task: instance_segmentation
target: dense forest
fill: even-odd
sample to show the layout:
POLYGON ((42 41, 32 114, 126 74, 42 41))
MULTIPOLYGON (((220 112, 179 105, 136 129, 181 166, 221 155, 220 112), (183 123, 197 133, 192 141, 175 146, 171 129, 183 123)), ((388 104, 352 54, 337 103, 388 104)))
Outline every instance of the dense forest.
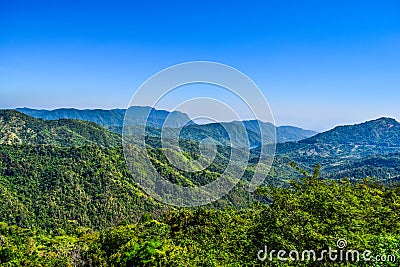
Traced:
MULTIPOLYGON (((400 186, 397 182, 400 176, 398 143, 396 143, 398 123, 387 118, 355 126, 341 127, 302 141, 277 144, 277 156, 263 185, 255 193, 248 193, 247 188, 259 158, 258 147, 251 150, 249 161, 242 180, 223 198, 206 206, 194 208, 179 208, 165 205, 148 196, 135 182, 136 174, 129 172, 121 145, 121 137, 92 122, 68 119, 50 120, 35 119, 16 111, 0 111, 0 266, 329 266, 335 265, 356 266, 398 266, 393 257, 399 258, 400 238, 400 186), (373 256, 392 256, 386 262, 345 260, 332 262, 326 254, 320 261, 310 259, 280 261, 275 253, 272 258, 258 259, 265 249, 292 251, 337 249, 337 240, 346 240, 345 250, 370 250, 373 256), (367 142, 371 131, 375 139, 367 142)), ((157 171, 172 182, 184 186, 196 186, 206 184, 218 177, 225 169, 233 148, 220 144, 215 159, 206 169, 196 172, 190 172, 178 169, 169 162, 156 133, 146 138, 146 152, 157 171)), ((181 161, 200 158, 197 138, 180 140, 182 152, 174 154, 181 161)), ((202 134, 217 126, 213 126, 205 131, 196 131, 202 134)), ((136 166, 143 164, 138 156, 136 166)), ((202 126, 190 126, 197 129, 202 126)))
MULTIPOLYGON (((344 179, 340 183, 309 177, 293 183, 290 188, 272 187, 264 187, 259 190, 258 194, 269 199, 271 204, 256 203, 245 209, 209 209, 205 208, 189 209, 171 209, 156 219, 146 212, 135 224, 119 222, 119 224, 96 231, 88 227, 70 227, 45 229, 0 223, 0 262, 5 266, 331 266, 335 264, 326 257, 323 261, 280 261, 275 257, 271 260, 260 261, 257 257, 258 252, 266 246, 276 250, 323 250, 329 247, 337 249, 336 241, 344 238, 347 242, 346 249, 370 250, 373 255, 390 255, 399 258, 400 240, 400 186, 388 186, 367 180, 354 184, 344 179)), ((396 262, 350 261, 334 263, 349 266, 397 266, 396 262)))

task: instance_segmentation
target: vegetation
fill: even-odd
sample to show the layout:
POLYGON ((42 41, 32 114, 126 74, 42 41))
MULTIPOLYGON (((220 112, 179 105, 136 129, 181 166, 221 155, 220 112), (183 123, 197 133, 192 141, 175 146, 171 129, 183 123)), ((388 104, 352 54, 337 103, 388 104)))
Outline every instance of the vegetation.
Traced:
POLYGON ((0 144, 49 144, 59 146, 71 146, 94 145, 109 147, 113 147, 120 144, 120 136, 114 133, 108 131, 96 124, 91 122, 76 120, 62 119, 51 121, 47 121, 40 119, 36 119, 14 110, 0 110, 0 144))
POLYGON ((388 118, 382 118, 355 125, 339 126, 329 131, 318 134, 306 140, 301 141, 301 143, 319 143, 342 144, 374 145, 381 146, 399 146, 400 130, 400 123, 394 119, 388 118))
MULTIPOLYGON (((53 228, 57 227, 66 228, 69 222, 73 222, 77 226, 83 226, 98 229, 124 222, 136 222, 146 212, 158 215, 163 213, 165 208, 147 196, 138 186, 135 181, 140 177, 144 177, 148 174, 139 172, 133 175, 128 171, 121 147, 105 148, 94 146, 68 147, 58 147, 47 145, 1 145, 0 150, 0 192, 2 196, 0 200, 0 215, 1 221, 27 227, 53 228)), ((189 172, 180 170, 171 165, 165 157, 163 150, 149 147, 147 152, 158 172, 174 183, 184 186, 202 185, 216 179, 223 170, 226 159, 221 157, 206 169, 199 172, 189 172)), ((246 191, 246 187, 243 181, 238 186, 222 199, 215 203, 213 207, 244 206, 253 201, 254 196, 246 191)), ((143 164, 138 157, 135 163, 139 168, 143 164)), ((186 153, 186 159, 196 156, 186 153)))
MULTIPOLYGON (((391 255, 399 257, 400 239, 400 186, 386 186, 382 184, 365 180, 361 183, 353 184, 346 180, 338 182, 307 177, 298 182, 293 182, 289 188, 268 187, 260 189, 259 194, 271 200, 271 204, 254 203, 252 207, 243 210, 231 209, 220 210, 203 208, 191 209, 174 209, 167 212, 157 220, 146 214, 136 224, 123 224, 99 231, 95 231, 80 227, 70 227, 68 231, 57 229, 43 230, 32 227, 28 228, 16 225, 0 224, 0 263, 6 266, 259 266, 333 266, 327 257, 322 262, 306 261, 278 261, 275 256, 272 262, 268 259, 263 262, 257 259, 257 253, 265 247, 278 250, 313 250, 320 251, 329 247, 337 249, 336 241, 343 238, 348 242, 346 249, 371 250, 373 255, 391 255)), ((346 262, 346 266, 367 266, 364 261, 356 262, 351 261, 346 262)), ((368 266, 383 266, 378 262, 369 262, 368 266)), ((384 262, 385 266, 398 266, 391 262, 384 262)))
MULTIPOLYGON (((119 145, 120 136, 90 122, 66 119, 51 121, 35 119, 15 111, 0 111, 0 266, 333 266, 397 266, 400 259, 400 186, 397 182, 400 176, 399 161, 400 155, 396 147, 387 140, 395 136, 387 122, 379 131, 380 120, 374 122, 380 141, 374 144, 362 144, 363 134, 351 134, 361 137, 345 144, 335 139, 335 129, 331 134, 332 138, 325 137, 303 142, 278 144, 278 154, 264 185, 252 194, 247 192, 247 181, 251 179, 259 155, 257 148, 253 148, 243 180, 224 198, 206 207, 185 209, 168 207, 155 201, 139 188, 135 180, 148 174, 142 173, 140 157, 136 161, 137 173, 131 174, 127 168, 122 149, 119 145), (322 261, 279 261, 276 254, 270 260, 268 254, 263 262, 256 257, 266 249, 292 251, 336 249, 339 238, 347 241, 346 250, 371 250, 372 254, 396 257, 397 262, 332 261, 325 255, 322 261), (362 178, 374 175, 378 180, 362 178)), ((157 171, 172 182, 184 186, 203 185, 217 178, 225 169, 233 148, 220 145, 215 159, 209 167, 198 172, 182 171, 169 163, 157 135, 146 137, 147 150, 138 152, 148 154, 157 171)), ((181 139, 180 144, 184 152, 171 154, 180 162, 199 158, 198 141, 181 139)), ((374 128, 369 123, 367 129, 374 128)))

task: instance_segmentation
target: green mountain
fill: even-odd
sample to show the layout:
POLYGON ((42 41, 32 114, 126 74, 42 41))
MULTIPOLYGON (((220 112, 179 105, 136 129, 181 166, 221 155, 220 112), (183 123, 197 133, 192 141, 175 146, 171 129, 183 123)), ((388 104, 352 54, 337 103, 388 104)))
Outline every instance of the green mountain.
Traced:
POLYGON ((102 228, 125 221, 135 223, 144 212, 153 212, 159 205, 141 191, 125 167, 125 162, 120 148, 103 148, 94 146, 72 147, 61 147, 37 145, 0 145, 0 195, 5 196, 0 198, 0 221, 27 227, 36 227, 47 228, 83 226, 94 228, 102 228))
MULTIPOLYGON (((63 118, 84 120, 94 122, 107 128, 122 127, 124 122, 124 118, 127 111, 126 109, 113 109, 109 110, 95 109, 86 109, 82 110, 71 108, 64 108, 52 110, 39 110, 27 108, 17 108, 16 110, 36 118, 39 118, 47 120, 55 120, 63 118)), ((127 122, 130 125, 143 125, 146 121, 146 115, 149 114, 146 125, 152 127, 160 128, 168 116, 169 116, 167 127, 180 127, 188 123, 192 123, 186 113, 176 111, 170 112, 163 110, 157 110, 149 107, 133 106, 128 109, 129 119, 127 122)))
MULTIPOLYGON (((181 170, 171 166, 157 136, 147 136, 148 147, 144 150, 133 147, 135 172, 131 174, 128 170, 121 146, 116 146, 121 137, 91 122, 69 119, 49 120, 35 119, 17 111, 3 110, 0 114, 0 242, 0 266, 262 266, 279 262, 260 261, 257 257, 266 244, 289 251, 294 247, 300 249, 335 247, 339 238, 346 239, 349 248, 369 249, 376 255, 399 255, 400 234, 398 225, 400 186, 387 184, 400 180, 400 153, 388 153, 399 148, 386 141, 396 135, 386 122, 373 127, 368 122, 366 126, 381 134, 373 143, 366 144, 354 138, 369 134, 358 126, 346 126, 361 133, 346 132, 351 137, 337 135, 335 128, 331 133, 337 140, 330 140, 327 132, 315 140, 277 144, 278 154, 265 183, 276 187, 262 187, 254 193, 246 193, 247 181, 251 177, 258 159, 257 148, 251 150, 251 159, 244 178, 231 192, 208 207, 181 209, 164 206, 145 194, 135 181, 153 174, 143 169, 143 157, 148 154, 154 167, 169 181, 184 186, 202 185, 214 181, 224 170, 233 148, 219 145, 216 160, 206 169, 195 173, 181 170), (340 178, 354 175, 356 179, 333 181, 308 177, 296 182, 288 181, 300 177, 288 164, 293 160, 297 161, 299 166, 307 169, 314 163, 322 163, 322 178, 340 178), (386 185, 367 181, 355 182, 363 177, 372 175, 383 181, 386 185), (352 142, 343 142, 349 138, 352 142)), ((180 139, 183 152, 170 151, 177 160, 199 159, 197 141, 180 139)), ((211 125, 207 134, 227 138, 220 125, 211 125)), ((317 266, 331 266, 332 262, 327 260, 319 262, 317 266)), ((204 131, 191 124, 189 133, 204 131)), ((347 262, 348 266, 364 266, 364 262, 357 263, 347 262)), ((252 138, 258 139, 257 131, 252 131, 252 138)), ((387 266, 398 266, 390 261, 387 266)), ((248 128, 254 127, 254 122, 250 122, 248 128)), ((228 127, 237 127, 234 122, 228 127)))
MULTIPOLYGON (((87 227, 99 229, 127 222, 136 223, 145 212, 157 216, 161 215, 167 207, 154 200, 143 191, 137 184, 138 179, 151 179, 151 172, 144 168, 144 156, 147 151, 135 150, 138 154, 133 164, 136 170, 132 175, 128 170, 121 147, 105 148, 94 146, 68 147, 60 147, 45 145, 3 145, 0 148, 0 221, 27 227, 38 227, 46 229, 64 228, 68 225, 75 227, 87 227)), ((207 184, 219 177, 224 169, 223 158, 217 163, 213 163, 209 168, 195 173, 183 171, 171 166, 160 149, 149 149, 148 153, 155 169, 164 177, 173 183, 183 186, 191 186, 207 184)), ((209 207, 219 208, 234 207, 243 207, 254 201, 254 195, 246 192, 247 184, 244 180, 238 184, 232 191, 221 199, 213 203, 209 207)), ((186 154, 176 154, 175 156, 187 161, 186 154)))
POLYGON ((301 141, 300 143, 312 144, 321 143, 338 145, 340 144, 363 145, 385 146, 389 147, 393 146, 396 147, 400 146, 400 123, 391 118, 381 118, 354 125, 339 126, 329 131, 318 134, 310 138, 301 141))
POLYGON ((105 147, 113 147, 119 145, 121 141, 121 137, 117 134, 113 133, 94 123, 80 120, 63 119, 48 121, 34 118, 14 110, 0 110, 0 144, 46 144, 60 146, 70 146, 97 145, 105 147))
MULTIPOLYGON (((354 125, 339 126, 331 130, 316 135, 298 142, 293 142, 277 145, 277 157, 287 157, 306 168, 310 168, 315 164, 321 164, 323 176, 328 177, 337 178, 346 176, 350 178, 364 178, 368 176, 373 176, 380 180, 400 175, 399 169, 388 163, 384 160, 387 156, 391 161, 396 160, 397 155, 400 151, 400 125, 396 120, 388 118, 382 118, 354 125), (380 166, 370 164, 372 159, 381 162, 380 166)), ((257 149, 252 152, 257 154, 257 149)))

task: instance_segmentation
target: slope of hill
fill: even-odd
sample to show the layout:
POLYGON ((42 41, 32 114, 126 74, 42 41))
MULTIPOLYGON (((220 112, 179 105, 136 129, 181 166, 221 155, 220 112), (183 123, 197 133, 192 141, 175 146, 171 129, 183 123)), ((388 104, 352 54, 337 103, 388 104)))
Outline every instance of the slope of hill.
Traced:
MULTIPOLYGON (((400 175, 400 170, 392 165, 393 162, 397 162, 396 156, 400 151, 400 125, 396 120, 388 118, 382 118, 370 121, 359 124, 353 125, 340 126, 333 129, 316 135, 298 142, 294 142, 277 145, 277 157, 287 157, 301 165, 308 168, 317 163, 321 164, 324 177, 341 178, 344 176, 351 178, 364 178, 368 176, 373 176, 380 180, 400 175), (372 164, 373 161, 380 162, 380 165, 372 164)), ((257 148, 252 152, 257 154, 257 148)))
MULTIPOLYGON (((144 158, 148 153, 155 169, 166 179, 182 186, 194 186, 208 183, 218 178, 224 169, 224 159, 219 163, 214 163, 206 169, 195 173, 180 170, 170 165, 162 150, 150 148, 147 152, 139 149, 134 150, 138 154, 133 163, 137 172, 130 174, 121 147, 105 148, 97 146, 63 147, 40 145, 8 145, 2 144, 0 148, 0 194, 5 197, 0 197, 0 221, 27 227, 39 227, 49 229, 70 225, 95 228, 102 228, 126 222, 136 223, 144 213, 150 213, 157 216, 161 214, 166 207, 146 194, 136 183, 139 179, 150 181, 152 173, 145 168, 144 158)), ((221 199, 213 203, 209 207, 219 208, 224 207, 243 207, 254 201, 254 195, 246 191, 248 184, 243 180, 231 191, 221 199)), ((183 160, 188 160, 191 156, 187 154, 175 154, 183 160)), ((197 156, 192 153, 192 157, 197 156)))
POLYGON ((62 146, 101 145, 99 146, 110 147, 119 145, 121 141, 121 137, 117 134, 113 133, 94 123, 80 120, 62 119, 50 121, 46 121, 41 119, 36 119, 27 115, 14 110, 0 110, 0 144, 48 144, 62 146))
POLYGON ((372 177, 380 181, 387 182, 392 182, 400 179, 400 153, 388 153, 390 154, 382 155, 378 154, 369 156, 359 159, 346 162, 341 165, 334 165, 324 169, 324 176, 328 178, 339 179, 346 177, 352 178, 361 177, 372 177))
POLYGON ((370 121, 354 125, 339 126, 331 130, 324 132, 303 140, 296 142, 279 145, 278 150, 280 154, 291 154, 296 153, 305 157, 309 157, 318 156, 323 158, 338 157, 336 156, 347 157, 361 157, 373 154, 392 153, 400 149, 400 123, 393 119, 387 118, 381 118, 379 119, 370 121))
MULTIPOLYGON (((52 110, 39 110, 27 108, 17 108, 16 110, 36 118, 39 118, 47 120, 55 120, 63 118, 73 119, 77 119, 94 122, 106 127, 122 127, 127 109, 114 109, 110 110, 94 109, 86 109, 82 110, 71 108, 64 108, 52 110)), ((157 110, 149 107, 133 106, 129 108, 129 122, 128 120, 129 125, 143 125, 146 121, 146 115, 150 112, 147 122, 147 126, 160 128, 163 124, 167 116, 171 116, 168 120, 168 127, 180 127, 184 125, 188 122, 190 123, 190 120, 187 114, 176 111, 170 112, 163 110, 157 110)))
POLYGON ((27 227, 33 227, 52 228, 70 225, 100 228, 120 223, 124 221, 136 222, 144 212, 150 212, 156 209, 158 204, 144 194, 138 187, 125 167, 125 162, 120 148, 104 148, 92 146, 74 147, 61 147, 34 145, 0 145, 0 193, 9 196, 6 198, 0 197, 0 217, 2 221, 27 227))
POLYGON ((301 143, 313 144, 320 143, 324 143, 336 145, 341 144, 367 145, 386 146, 400 146, 400 123, 391 118, 381 118, 369 121, 359 124, 353 125, 339 126, 329 131, 324 132, 307 139, 301 141, 301 143))

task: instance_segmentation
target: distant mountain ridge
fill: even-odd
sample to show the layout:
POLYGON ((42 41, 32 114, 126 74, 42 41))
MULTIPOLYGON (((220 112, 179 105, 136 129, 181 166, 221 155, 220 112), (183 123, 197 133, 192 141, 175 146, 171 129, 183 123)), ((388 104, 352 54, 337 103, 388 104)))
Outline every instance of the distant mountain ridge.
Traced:
MULTIPOLYGON (((199 125, 190 120, 188 115, 178 111, 170 112, 163 110, 158 110, 148 107, 133 106, 129 108, 129 120, 125 123, 132 126, 139 125, 143 125, 146 121, 146 115, 150 114, 146 124, 148 127, 161 128, 168 115, 171 115, 165 126, 171 128, 178 128, 186 125, 180 137, 187 140, 199 141, 206 137, 211 137, 222 144, 229 145, 229 138, 222 126, 226 127, 234 133, 238 133, 241 122, 236 121, 206 124, 199 125)), ((51 110, 41 110, 26 108, 17 108, 16 110, 36 118, 48 120, 54 120, 64 118, 85 120, 94 122, 103 126, 117 133, 122 133, 122 128, 126 109, 113 109, 109 110, 95 109, 86 109, 82 110, 71 108, 66 108, 51 110)), ((281 143, 281 142, 298 141, 307 138, 316 134, 316 132, 292 126, 274 126, 270 123, 253 120, 243 121, 243 124, 247 131, 249 136, 250 146, 256 146, 261 144, 261 136, 259 127, 262 127, 263 131, 266 135, 263 141, 270 143, 273 138, 274 130, 276 131, 276 142, 281 143)), ((153 133, 158 136, 161 135, 157 129, 152 129, 153 133)))
MULTIPOLYGON (((77 119, 94 122, 100 125, 108 127, 121 127, 123 126, 126 109, 113 109, 109 110, 97 109, 83 109, 83 110, 72 108, 63 108, 51 110, 40 110, 28 108, 16 108, 16 110, 33 117, 48 120, 55 120, 64 118, 67 119, 77 119)), ((147 121, 147 126, 159 128, 161 127, 168 116, 171 116, 168 120, 168 127, 180 127, 186 124, 191 124, 193 123, 187 114, 177 111, 170 112, 163 110, 159 110, 149 107, 133 106, 129 108, 129 114, 134 114, 135 116, 130 116, 131 119, 128 123, 132 125, 143 125, 147 121), (149 115, 147 119, 147 114, 149 115)))
POLYGON ((211 137, 225 145, 229 145, 229 137, 225 129, 227 129, 234 135, 239 136, 240 140, 240 130, 243 126, 247 132, 249 142, 251 147, 259 146, 263 143, 268 144, 275 142, 280 143, 291 141, 298 141, 316 134, 316 132, 291 126, 282 126, 276 127, 271 123, 254 120, 242 121, 244 122, 237 121, 229 122, 213 123, 202 125, 190 125, 183 128, 181 134, 181 138, 189 140, 201 141, 202 138, 207 137, 211 137), (263 136, 261 136, 261 132, 263 132, 263 136))

